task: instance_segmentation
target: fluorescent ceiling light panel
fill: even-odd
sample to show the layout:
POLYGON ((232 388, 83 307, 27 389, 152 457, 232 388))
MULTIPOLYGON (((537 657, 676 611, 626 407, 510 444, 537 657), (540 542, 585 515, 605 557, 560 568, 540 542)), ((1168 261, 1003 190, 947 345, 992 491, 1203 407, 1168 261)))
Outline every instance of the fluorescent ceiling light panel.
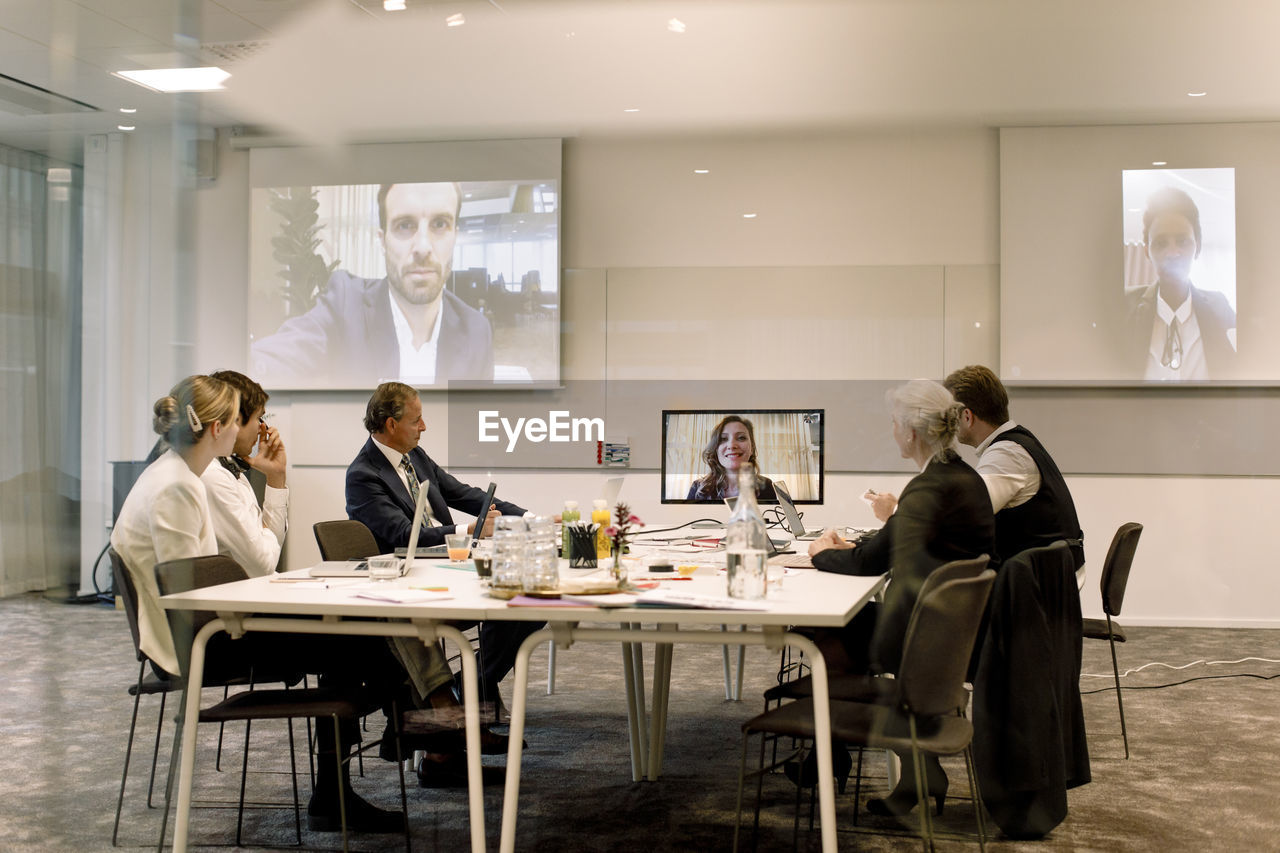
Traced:
POLYGON ((167 93, 213 91, 223 89, 222 83, 232 75, 222 69, 214 66, 207 67, 117 71, 114 75, 154 91, 167 93))

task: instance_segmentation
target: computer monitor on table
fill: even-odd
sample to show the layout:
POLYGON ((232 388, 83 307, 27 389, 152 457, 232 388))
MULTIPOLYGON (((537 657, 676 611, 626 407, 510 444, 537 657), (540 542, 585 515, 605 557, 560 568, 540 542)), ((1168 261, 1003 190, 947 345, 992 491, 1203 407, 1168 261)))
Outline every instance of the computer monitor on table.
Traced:
POLYGON ((824 437, 825 411, 821 409, 721 409, 662 411, 662 447, 661 502, 665 504, 717 504, 736 491, 736 472, 746 460, 754 457, 758 474, 757 495, 765 503, 777 502, 773 481, 783 479, 792 486, 787 492, 796 504, 822 504, 824 480, 824 437))

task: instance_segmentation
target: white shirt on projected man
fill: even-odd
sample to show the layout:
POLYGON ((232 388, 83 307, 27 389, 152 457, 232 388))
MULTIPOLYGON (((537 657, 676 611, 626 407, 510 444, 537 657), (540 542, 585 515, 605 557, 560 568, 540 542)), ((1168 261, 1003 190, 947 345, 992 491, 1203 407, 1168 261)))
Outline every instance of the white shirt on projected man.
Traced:
POLYGON ((415 347, 413 341, 413 330, 390 289, 387 297, 391 305, 392 317, 399 350, 399 380, 408 384, 434 385, 437 365, 437 350, 443 315, 443 304, 438 304, 434 323, 429 338, 419 347, 415 347))
POLYGON ((1205 380, 1209 378, 1203 343, 1197 319, 1192 307, 1192 299, 1190 293, 1176 311, 1157 293, 1154 319, 1144 378, 1151 380, 1205 380), (1181 346, 1181 359, 1177 368, 1163 364, 1165 348, 1171 324, 1175 317, 1178 323, 1181 346))

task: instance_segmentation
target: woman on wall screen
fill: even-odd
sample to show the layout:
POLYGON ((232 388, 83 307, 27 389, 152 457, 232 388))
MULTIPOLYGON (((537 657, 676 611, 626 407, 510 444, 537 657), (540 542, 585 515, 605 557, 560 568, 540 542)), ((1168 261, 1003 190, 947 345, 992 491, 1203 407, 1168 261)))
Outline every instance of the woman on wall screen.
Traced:
MULTIPOLYGON (((691 485, 686 500, 720 500, 739 495, 738 475, 745 465, 750 465, 758 472, 754 427, 751 421, 741 416, 730 414, 721 419, 713 430, 702 456, 709 469, 708 473, 691 485)), ((772 480, 757 473, 755 488, 757 501, 776 501, 776 495, 772 480)))

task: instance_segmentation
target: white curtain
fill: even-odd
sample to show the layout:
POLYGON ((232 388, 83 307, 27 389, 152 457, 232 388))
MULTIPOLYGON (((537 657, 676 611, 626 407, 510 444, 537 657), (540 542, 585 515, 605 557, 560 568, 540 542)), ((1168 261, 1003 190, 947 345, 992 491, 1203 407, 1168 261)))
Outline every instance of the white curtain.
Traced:
POLYGON ((318 217, 323 226, 317 236, 321 242, 317 252, 328 262, 339 261, 339 268, 361 277, 379 279, 385 274, 384 256, 377 234, 379 227, 377 200, 378 184, 364 185, 317 187, 318 217))
POLYGON ((709 439, 712 429, 723 415, 716 413, 697 413, 693 414, 672 414, 668 420, 666 439, 666 479, 664 496, 671 499, 684 499, 694 481, 707 473, 707 465, 702 461, 701 453, 709 439))
POLYGON ((0 501, 0 597, 36 590, 67 590, 79 587, 79 565, 80 323, 80 271, 81 183, 79 169, 54 164, 39 155, 0 146, 0 317, 0 501))

